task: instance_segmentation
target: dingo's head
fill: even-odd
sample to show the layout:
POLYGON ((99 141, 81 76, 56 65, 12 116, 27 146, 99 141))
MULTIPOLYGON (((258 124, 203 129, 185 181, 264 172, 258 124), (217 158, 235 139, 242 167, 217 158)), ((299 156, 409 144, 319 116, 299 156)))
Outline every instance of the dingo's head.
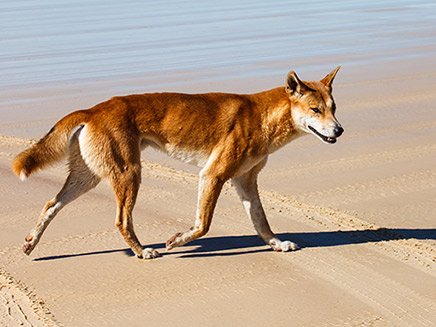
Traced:
POLYGON ((289 96, 291 103, 292 116, 296 128, 305 132, 314 134, 324 142, 334 144, 336 140, 344 131, 341 125, 335 117, 335 112, 336 108, 334 100, 332 96, 332 83, 334 78, 340 67, 339 65, 335 70, 330 73, 318 82, 314 81, 308 82, 302 82, 292 70, 288 75, 286 90, 289 96))

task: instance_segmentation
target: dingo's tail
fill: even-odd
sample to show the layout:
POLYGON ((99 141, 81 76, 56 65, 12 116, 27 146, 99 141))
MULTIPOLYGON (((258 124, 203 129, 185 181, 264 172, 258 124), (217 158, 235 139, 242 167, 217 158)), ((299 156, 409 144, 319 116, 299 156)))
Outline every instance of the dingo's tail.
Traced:
POLYGON ((76 111, 64 117, 41 139, 31 147, 17 155, 12 162, 12 168, 15 173, 21 180, 25 180, 28 176, 34 172, 58 161, 64 158, 67 153, 70 136, 74 129, 82 123, 86 123, 86 119, 88 115, 85 111, 76 111))

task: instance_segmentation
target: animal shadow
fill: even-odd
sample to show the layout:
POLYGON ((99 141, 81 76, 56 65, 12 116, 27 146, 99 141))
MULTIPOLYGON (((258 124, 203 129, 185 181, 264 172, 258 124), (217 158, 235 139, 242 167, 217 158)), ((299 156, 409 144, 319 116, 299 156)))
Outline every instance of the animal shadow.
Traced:
MULTIPOLYGON (((398 240, 403 239, 436 240, 436 229, 410 229, 380 228, 378 229, 368 229, 362 230, 340 231, 302 232, 277 234, 280 239, 285 240, 291 240, 299 245, 301 249, 307 248, 326 247, 344 246, 352 244, 359 244, 398 240)), ((243 235, 241 236, 229 236, 207 237, 196 240, 184 246, 168 252, 161 251, 165 248, 165 243, 159 243, 147 245, 147 247, 152 247, 160 251, 162 256, 176 255, 180 258, 245 255, 273 250, 256 235, 243 235)), ((128 248, 123 249, 118 249, 102 251, 97 251, 74 254, 68 254, 43 257, 34 259, 34 261, 43 261, 88 256, 115 253, 123 253, 128 256, 133 256, 132 251, 128 248)))

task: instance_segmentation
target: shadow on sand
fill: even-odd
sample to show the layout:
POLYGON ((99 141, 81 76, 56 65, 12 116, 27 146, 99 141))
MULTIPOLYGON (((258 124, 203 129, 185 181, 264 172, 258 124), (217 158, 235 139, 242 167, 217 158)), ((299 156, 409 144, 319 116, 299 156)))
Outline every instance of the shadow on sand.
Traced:
MULTIPOLYGON (((301 249, 315 247, 329 247, 397 240, 403 239, 436 240, 436 229, 397 229, 382 228, 378 229, 374 229, 347 231, 314 232, 288 233, 277 234, 280 239, 285 240, 291 240, 300 245, 301 249)), ((160 251, 162 256, 171 255, 177 255, 182 258, 191 257, 230 256, 271 251, 257 235, 246 235, 242 236, 205 237, 197 240, 183 247, 167 252, 160 251)), ((70 258, 115 253, 123 253, 128 256, 133 256, 132 252, 129 248, 110 250, 42 257, 34 259, 34 261, 43 261, 70 258)), ((147 247, 152 247, 158 250, 165 249, 165 243, 149 244, 147 247)))

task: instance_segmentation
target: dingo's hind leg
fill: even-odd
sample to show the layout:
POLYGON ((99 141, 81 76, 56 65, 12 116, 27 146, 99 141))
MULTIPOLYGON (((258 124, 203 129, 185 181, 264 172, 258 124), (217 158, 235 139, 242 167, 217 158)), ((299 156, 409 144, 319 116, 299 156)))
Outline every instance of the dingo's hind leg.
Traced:
POLYGON ((159 253, 155 250, 151 248, 147 248, 143 249, 135 233, 133 225, 132 214, 133 209, 136 202, 137 194, 139 189, 141 178, 141 169, 140 162, 133 164, 126 164, 123 168, 124 172, 118 172, 112 176, 112 184, 116 196, 118 208, 117 207, 116 225, 123 237, 134 253, 138 258, 151 259, 158 257, 159 253))
POLYGON ((43 233, 50 223, 61 209, 66 205, 80 196, 93 188, 100 182, 100 178, 92 172, 83 160, 80 154, 80 150, 76 136, 73 136, 70 142, 69 150, 70 150, 69 166, 70 172, 62 189, 54 198, 45 205, 35 226, 25 238, 25 242, 23 248, 24 253, 28 255, 31 253, 39 241, 43 233))
POLYGON ((266 163, 266 159, 250 171, 242 175, 232 179, 232 183, 236 190, 241 200, 248 215, 252 221, 255 228, 259 236, 276 251, 293 251, 298 249, 298 245, 290 241, 280 241, 274 233, 272 232, 268 222, 259 197, 257 182, 257 175, 266 163))

